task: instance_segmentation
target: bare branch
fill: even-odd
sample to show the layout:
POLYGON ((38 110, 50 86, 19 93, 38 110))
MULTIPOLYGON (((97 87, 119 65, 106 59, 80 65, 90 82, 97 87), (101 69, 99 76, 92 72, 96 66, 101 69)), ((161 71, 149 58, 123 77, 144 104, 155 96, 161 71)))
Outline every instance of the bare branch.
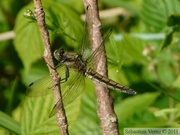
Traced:
MULTIPOLYGON (((103 135, 118 135, 118 123, 116 115, 114 112, 113 108, 112 99, 109 93, 109 90, 101 85, 95 83, 96 94, 97 96, 98 110, 98 114, 100 121, 103 135)), ((102 43, 103 39, 101 31, 101 27, 102 27, 99 17, 99 14, 97 0, 83 0, 86 11, 87 21, 90 38, 92 47, 92 51, 93 51, 102 43)), ((102 75, 107 76, 107 68, 106 61, 105 48, 104 51, 103 57, 101 57, 97 66, 97 72, 101 74, 102 75)))
POLYGON ((45 48, 43 56, 46 63, 48 67, 52 80, 54 88, 54 99, 55 103, 57 103, 59 99, 61 102, 57 104, 57 123, 60 129, 61 133, 61 135, 68 135, 68 128, 67 119, 65 113, 65 111, 63 105, 61 92, 60 87, 60 78, 56 70, 55 70, 50 67, 54 67, 53 59, 52 56, 50 46, 49 33, 46 28, 45 25, 45 13, 42 6, 41 0, 34 0, 34 3, 35 11, 34 15, 37 21, 40 31, 44 45, 44 49, 45 48), (50 65, 52 66, 49 66, 50 65))
POLYGON ((7 40, 12 39, 16 36, 15 35, 14 31, 7 31, 9 32, 0 33, 0 41, 4 41, 7 40))
MULTIPOLYGON (((128 11, 123 8, 117 7, 119 8, 115 8, 107 9, 99 11, 99 14, 100 18, 104 20, 110 18, 114 17, 123 16, 127 18, 128 18, 130 17, 130 13, 128 11)), ((87 15, 83 14, 82 13, 81 18, 83 21, 86 21, 86 17, 85 16, 87 15)))

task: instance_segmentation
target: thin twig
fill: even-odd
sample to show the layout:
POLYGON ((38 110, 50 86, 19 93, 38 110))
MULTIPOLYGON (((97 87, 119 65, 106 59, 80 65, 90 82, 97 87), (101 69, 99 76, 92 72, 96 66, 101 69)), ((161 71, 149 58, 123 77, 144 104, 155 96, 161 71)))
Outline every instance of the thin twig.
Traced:
MULTIPOLYGON (((109 93, 109 90, 101 85, 95 83, 96 94, 97 96, 98 110, 98 114, 100 121, 103 135, 118 135, 118 121, 113 109, 112 99, 109 93)), ((99 17, 98 7, 97 0, 83 0, 86 11, 87 21, 89 34, 92 47, 92 51, 93 51, 102 43, 103 39, 101 31, 101 27, 102 27, 99 17)), ((99 62, 97 66, 97 72, 105 76, 107 76, 107 68, 106 61, 105 48, 103 56, 101 56, 99 62)))
MULTIPOLYGON (((100 18, 104 20, 107 19, 115 17, 124 16, 122 17, 130 18, 130 13, 126 10, 123 8, 117 7, 119 8, 115 8, 107 9, 99 11, 99 14, 100 18)), ((86 21, 86 17, 85 16, 87 15, 83 14, 82 13, 81 18, 83 21, 86 21)))
POLYGON ((3 41, 12 39, 16 36, 15 35, 14 31, 7 31, 9 32, 0 33, 0 41, 3 41))
POLYGON ((44 45, 44 49, 45 48, 43 56, 45 61, 46 62, 52 79, 54 91, 54 98, 56 104, 58 100, 62 101, 57 104, 57 123, 60 129, 61 135, 68 135, 68 128, 67 119, 65 113, 64 107, 63 106, 62 97, 60 89, 60 78, 56 70, 55 70, 51 68, 55 66, 54 65, 53 60, 50 48, 49 32, 47 30, 45 26, 45 13, 42 6, 41 0, 34 0, 34 3, 35 11, 34 15, 37 21, 40 31, 44 45), (50 65, 52 66, 49 66, 50 65))

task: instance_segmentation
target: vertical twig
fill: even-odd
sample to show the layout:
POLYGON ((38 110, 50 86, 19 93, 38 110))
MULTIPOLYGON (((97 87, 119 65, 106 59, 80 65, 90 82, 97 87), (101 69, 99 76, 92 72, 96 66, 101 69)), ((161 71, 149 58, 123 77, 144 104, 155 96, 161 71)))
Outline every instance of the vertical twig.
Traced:
MULTIPOLYGON (((100 121, 103 135, 118 135, 118 123, 116 115, 114 112, 113 107, 112 100, 109 93, 109 90, 101 85, 95 83, 96 94, 97 96, 98 110, 98 114, 100 121)), ((87 21, 89 34, 91 42, 92 47, 92 51, 93 51, 102 43, 103 39, 101 31, 101 27, 102 27, 99 16, 97 0, 83 0, 86 11, 87 21)), ((99 62, 97 66, 97 72, 105 76, 107 76, 107 68, 106 61, 105 48, 103 53, 103 55, 99 61, 99 62)))
POLYGON ((49 32, 47 30, 45 26, 45 13, 42 6, 41 0, 34 0, 34 4, 35 10, 34 15, 37 21, 40 31, 44 45, 44 52, 43 57, 47 65, 52 79, 54 91, 54 97, 55 103, 57 103, 59 99, 61 101, 57 106, 57 123, 60 129, 61 135, 68 135, 68 128, 67 119, 65 113, 64 107, 63 106, 62 97, 60 89, 60 78, 57 72, 53 69, 50 67, 54 67, 53 59, 52 56, 50 48, 49 32), (49 66, 50 65, 52 66, 49 66))

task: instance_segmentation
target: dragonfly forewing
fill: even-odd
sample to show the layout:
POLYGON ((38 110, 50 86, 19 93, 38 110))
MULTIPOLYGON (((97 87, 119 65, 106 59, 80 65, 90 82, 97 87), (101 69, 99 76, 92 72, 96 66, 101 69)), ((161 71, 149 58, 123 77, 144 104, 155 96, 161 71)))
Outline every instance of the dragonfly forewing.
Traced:
POLYGON ((28 87, 26 91, 27 95, 27 96, 32 97, 37 97, 47 95, 51 93, 52 93, 52 89, 51 89, 53 85, 52 84, 52 83, 51 79, 49 75, 47 75, 31 83, 28 87))
MULTIPOLYGON (((63 105, 66 106, 72 102, 81 94, 84 89, 85 85, 85 81, 83 75, 77 72, 71 73, 72 77, 73 75, 76 77, 72 78, 69 78, 73 80, 68 80, 68 85, 65 85, 67 86, 60 89, 64 89, 63 92, 64 90, 63 97, 63 105)), ((57 113, 57 107, 60 101, 60 99, 55 105, 53 108, 53 110, 51 112, 49 117, 51 117, 57 113)))
MULTIPOLYGON (((61 89, 63 105, 66 106, 76 99, 82 92, 84 89, 84 78, 82 74, 73 70, 70 70, 70 76, 65 83, 61 83, 61 89)), ((48 75, 30 84, 27 90, 27 95, 31 97, 33 97, 44 96, 48 94, 52 94, 53 92, 53 88, 52 81, 50 77, 50 75, 48 75)), ((62 80, 65 76, 66 77, 65 69, 64 66, 62 66, 58 68, 57 71, 60 75, 62 80)), ((53 109, 50 114, 50 118, 51 117, 55 114, 56 114, 57 110, 57 105, 58 105, 60 101, 58 101, 55 105, 53 109)))
MULTIPOLYGON (((52 81, 50 77, 50 75, 47 75, 31 83, 28 87, 26 91, 27 95, 27 96, 31 97, 35 97, 44 96, 52 93, 53 87, 52 81)), ((65 70, 63 69, 66 69, 62 66, 60 66, 58 71, 60 75, 60 76, 65 77, 65 70)))

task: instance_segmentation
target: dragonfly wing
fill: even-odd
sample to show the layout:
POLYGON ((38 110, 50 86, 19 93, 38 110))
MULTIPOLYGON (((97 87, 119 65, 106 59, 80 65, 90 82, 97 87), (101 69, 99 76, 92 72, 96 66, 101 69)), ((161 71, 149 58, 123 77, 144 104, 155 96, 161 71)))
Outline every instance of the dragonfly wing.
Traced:
POLYGON ((85 22, 83 36, 81 42, 79 46, 79 51, 81 52, 79 52, 82 56, 86 56, 86 50, 89 49, 90 49, 90 44, 88 32, 87 27, 87 22, 85 22))
POLYGON ((100 59, 103 53, 102 49, 103 51, 105 41, 108 39, 112 32, 112 29, 111 29, 104 38, 102 42, 99 46, 99 47, 96 48, 88 58, 87 60, 89 64, 90 62, 90 67, 96 70, 97 67, 96 67, 99 62, 100 59), (92 62, 93 60, 93 64, 92 62), (94 61, 95 60, 97 61, 94 61))
MULTIPOLYGON (((64 99, 62 99, 64 106, 66 106, 76 99, 82 92, 84 88, 85 84, 84 80, 84 76, 81 73, 73 71, 74 70, 70 70, 70 76, 67 82, 62 84, 61 83, 61 88, 63 97, 62 98, 64 99)), ((57 107, 60 102, 60 99, 55 105, 52 110, 49 117, 51 117, 57 113, 57 107)))
MULTIPOLYGON (((27 95, 27 96, 32 97, 36 97, 43 96, 49 94, 53 92, 53 86, 52 81, 50 75, 47 75, 31 83, 28 87, 26 91, 27 95)), ((65 68, 66 67, 62 66, 58 68, 59 73, 63 78, 65 75, 65 68)))
POLYGON ((63 92, 63 100, 64 106, 66 106, 73 101, 81 94, 84 89, 85 85, 84 76, 79 73, 73 80, 72 83, 68 83, 70 84, 69 87, 66 88, 66 91, 63 92))
POLYGON ((46 95, 52 93, 52 89, 50 88, 52 88, 52 84, 51 79, 49 75, 48 75, 46 76, 45 76, 41 78, 36 81, 32 82, 28 87, 26 91, 27 95, 27 96, 32 97, 37 97, 46 95))

